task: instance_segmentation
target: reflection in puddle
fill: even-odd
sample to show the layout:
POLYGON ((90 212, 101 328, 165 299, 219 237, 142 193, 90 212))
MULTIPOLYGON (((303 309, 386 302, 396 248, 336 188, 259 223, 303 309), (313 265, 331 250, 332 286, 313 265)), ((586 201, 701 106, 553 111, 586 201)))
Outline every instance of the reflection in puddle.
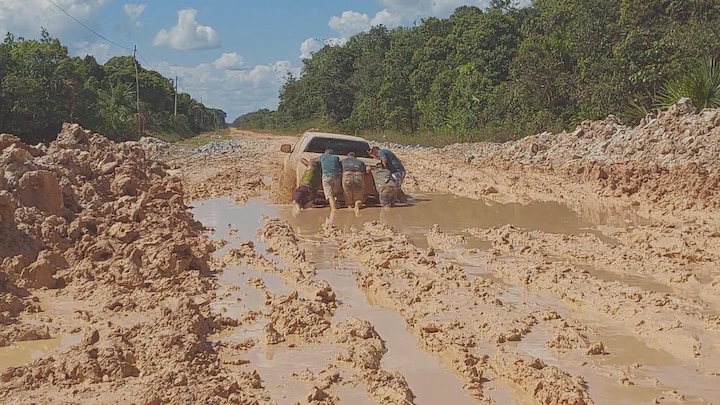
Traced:
MULTIPOLYGON (((339 209, 332 216, 329 208, 303 210, 294 218, 290 205, 271 205, 262 197, 251 198, 245 205, 239 206, 224 198, 207 200, 197 205, 193 210, 204 225, 226 233, 229 224, 238 229, 237 237, 253 240, 257 229, 262 225, 261 215, 278 216, 288 221, 299 236, 319 240, 317 232, 326 220, 331 219, 332 223, 343 231, 349 231, 353 226, 360 229, 367 221, 378 221, 390 226, 407 235, 422 248, 426 246, 425 234, 435 224, 439 224, 444 231, 459 232, 463 229, 477 227, 484 228, 509 224, 530 230, 539 230, 552 233, 582 233, 590 231, 591 227, 612 221, 623 227, 633 223, 639 223, 643 220, 629 211, 620 213, 610 212, 584 212, 580 214, 561 204, 552 202, 534 202, 527 204, 513 203, 503 204, 487 200, 477 200, 445 194, 415 194, 415 205, 384 210, 377 207, 372 207, 361 210, 359 215, 348 209, 339 209)), ((469 237, 470 243, 467 247, 486 247, 469 237)))
POLYGON ((41 340, 16 342, 11 346, 0 348, 0 370, 10 367, 15 367, 27 364, 51 351, 79 343, 81 339, 81 335, 68 335, 64 337, 41 340))
MULTIPOLYGON (((444 194, 415 195, 415 205, 407 207, 398 207, 388 210, 383 210, 374 207, 362 210, 358 217, 351 210, 341 209, 336 212, 333 224, 344 231, 349 231, 352 226, 360 228, 366 221, 378 221, 394 227, 400 232, 413 236, 423 235, 435 224, 440 224, 442 229, 458 232, 462 229, 476 227, 484 228, 509 224, 530 230, 540 230, 552 233, 580 233, 587 232, 589 227, 601 224, 605 220, 616 216, 599 214, 590 216, 581 215, 561 204, 550 202, 535 202, 525 205, 517 203, 503 204, 490 201, 476 200, 444 194)), ((302 235, 314 235, 330 215, 330 209, 311 209, 302 211, 297 217, 293 218, 291 210, 288 206, 277 206, 278 213, 296 227, 296 232, 302 235)), ((623 226, 627 226, 626 221, 621 221, 623 226)))

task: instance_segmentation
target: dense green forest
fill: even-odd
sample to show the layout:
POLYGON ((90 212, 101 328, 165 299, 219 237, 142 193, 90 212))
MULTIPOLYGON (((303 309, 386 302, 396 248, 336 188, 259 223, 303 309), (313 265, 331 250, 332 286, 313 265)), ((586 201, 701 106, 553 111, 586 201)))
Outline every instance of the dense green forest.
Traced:
POLYGON ((627 122, 637 120, 653 109, 675 101, 679 95, 690 96, 697 106, 720 106, 720 71, 713 58, 720 56, 720 3, 716 0, 536 0, 528 7, 519 8, 505 0, 493 0, 489 8, 458 7, 448 19, 428 18, 415 26, 390 29, 380 26, 354 36, 343 46, 326 46, 304 61, 300 77, 290 77, 280 91, 278 111, 261 110, 238 117, 232 125, 245 129, 301 130, 311 126, 357 134, 430 134, 455 141, 488 139, 501 141, 546 130, 556 131, 570 127, 585 119, 598 119, 614 113, 627 122))
POLYGON ((178 94, 177 115, 174 115, 174 88, 171 80, 138 64, 140 107, 138 112, 137 105, 135 61, 131 56, 113 57, 103 65, 98 64, 93 56, 69 57, 67 48, 43 29, 40 40, 17 39, 9 32, 0 47, 0 131, 19 135, 25 142, 34 143, 54 139, 64 122, 75 122, 116 140, 138 139, 139 134, 175 137, 186 137, 225 126, 225 112, 206 107, 185 93, 178 94))

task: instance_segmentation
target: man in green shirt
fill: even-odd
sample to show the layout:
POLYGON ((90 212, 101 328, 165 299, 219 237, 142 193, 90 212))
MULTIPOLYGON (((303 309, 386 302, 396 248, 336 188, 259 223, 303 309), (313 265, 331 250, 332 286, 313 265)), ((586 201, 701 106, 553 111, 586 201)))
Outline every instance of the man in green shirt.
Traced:
POLYGON ((301 161, 307 167, 300 181, 300 184, 293 194, 293 203, 295 211, 308 207, 314 200, 316 195, 316 191, 320 182, 320 171, 318 167, 318 161, 314 160, 310 161, 302 157, 301 161))

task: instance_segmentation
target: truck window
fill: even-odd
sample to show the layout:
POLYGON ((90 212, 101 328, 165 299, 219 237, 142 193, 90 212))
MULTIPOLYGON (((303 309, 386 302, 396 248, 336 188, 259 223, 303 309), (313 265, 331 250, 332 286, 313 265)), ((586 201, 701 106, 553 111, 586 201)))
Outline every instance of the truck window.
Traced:
POLYGON ((311 139, 304 152, 315 153, 323 153, 328 149, 332 149, 336 155, 346 155, 350 152, 354 152, 359 157, 370 157, 368 153, 370 148, 369 144, 367 142, 335 138, 317 137, 311 139))

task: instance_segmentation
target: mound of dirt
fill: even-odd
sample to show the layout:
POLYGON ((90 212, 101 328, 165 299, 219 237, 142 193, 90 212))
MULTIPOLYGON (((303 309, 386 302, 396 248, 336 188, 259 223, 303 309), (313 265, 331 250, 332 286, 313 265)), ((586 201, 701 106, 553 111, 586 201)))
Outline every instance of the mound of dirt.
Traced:
MULTIPOLYGON (((114 143, 97 134, 92 134, 76 125, 66 124, 63 131, 45 152, 30 146, 12 143, 1 152, 0 167, 5 172, 3 189, 0 193, 0 261, 10 283, 26 288, 58 288, 77 281, 89 295, 95 292, 98 284, 105 284, 123 293, 159 280, 176 277, 188 270, 208 271, 208 261, 212 246, 201 234, 203 229, 186 211, 180 181, 167 175, 160 164, 146 158, 144 150, 135 142, 114 143)), ((169 284, 157 281, 156 289, 168 288, 169 284)), ((4 136, 5 144, 12 137, 4 136)))
POLYGON ((467 160, 474 165, 526 170, 532 168, 548 172, 559 172, 573 181, 594 185, 601 195, 609 197, 628 197, 669 210, 720 208, 720 160, 716 159, 720 152, 720 109, 706 109, 697 113, 687 99, 682 99, 677 104, 654 116, 650 115, 635 127, 624 126, 614 115, 599 121, 584 121, 574 131, 555 134, 547 132, 504 144, 480 143, 469 145, 455 145, 445 148, 447 152, 465 152, 467 160))
POLYGON ((107 398, 133 398, 143 403, 244 401, 255 394, 238 394, 238 381, 224 372, 206 336, 233 320, 223 320, 210 313, 209 303, 216 286, 209 263, 215 247, 187 209, 183 187, 178 178, 168 175, 163 164, 149 158, 139 142, 116 143, 73 124, 65 124, 59 136, 46 150, 22 144, 15 136, 0 135, 0 168, 4 174, 0 183, 0 322, 0 346, 19 340, 45 339, 60 333, 87 331, 84 341, 22 367, 7 368, 0 374, 0 397, 19 403, 21 397, 28 401, 46 400, 72 394, 80 402, 96 397, 99 383, 107 398), (76 319, 61 315, 44 324, 26 322, 23 313, 51 310, 59 298, 78 306, 76 319))

